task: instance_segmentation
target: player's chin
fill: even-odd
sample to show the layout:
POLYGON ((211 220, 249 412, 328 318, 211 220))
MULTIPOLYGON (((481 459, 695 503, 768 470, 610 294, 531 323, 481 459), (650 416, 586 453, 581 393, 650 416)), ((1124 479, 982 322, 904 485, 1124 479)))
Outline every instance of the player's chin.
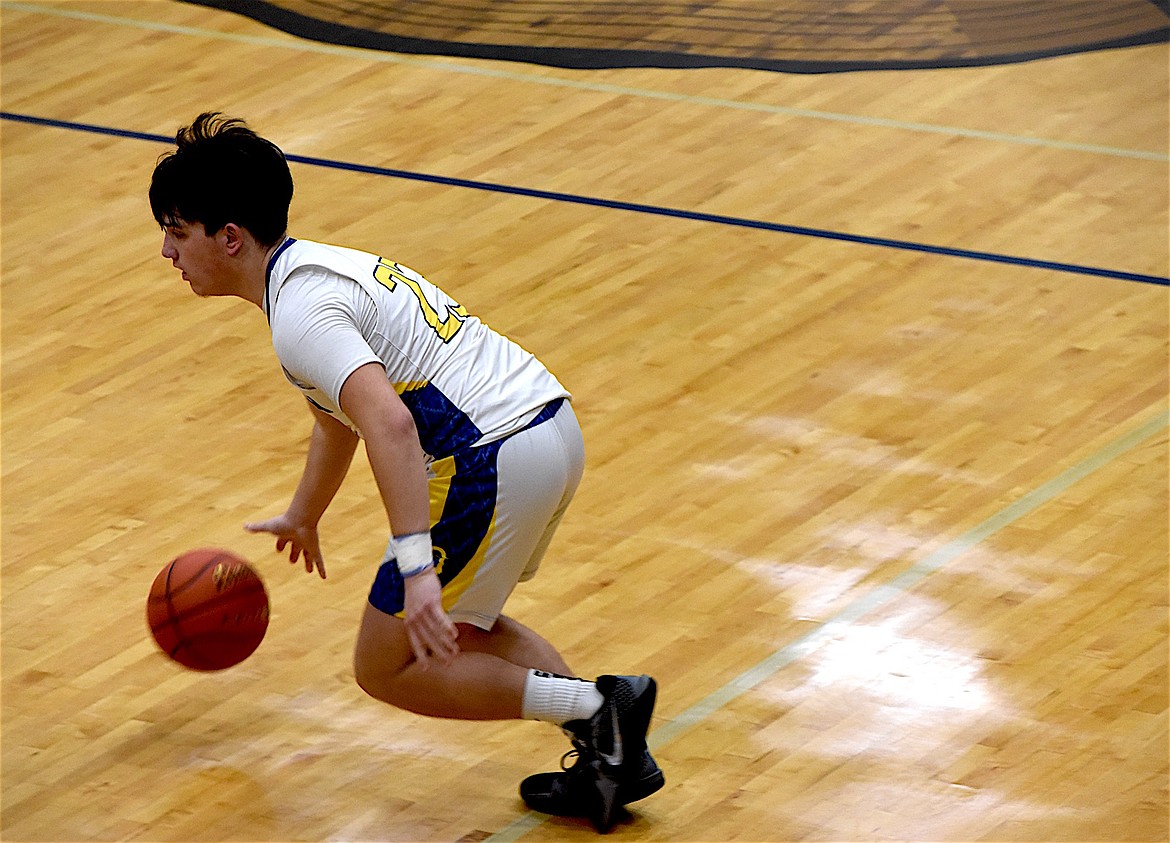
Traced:
POLYGON ((191 290, 195 295, 201 298, 206 298, 215 296, 217 293, 203 285, 197 282, 188 279, 188 283, 191 290))

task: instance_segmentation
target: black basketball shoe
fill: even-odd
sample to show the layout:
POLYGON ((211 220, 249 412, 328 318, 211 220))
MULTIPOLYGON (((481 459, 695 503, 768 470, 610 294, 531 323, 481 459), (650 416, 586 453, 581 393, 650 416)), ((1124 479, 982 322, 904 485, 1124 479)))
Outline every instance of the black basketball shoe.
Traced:
POLYGON ((664 776, 647 749, 646 738, 656 697, 656 682, 649 676, 606 676, 598 677, 597 686, 605 700, 591 719, 566 722, 563 727, 575 747, 561 762, 576 753, 577 761, 562 772, 537 774, 523 780, 520 791, 525 803, 534 810, 562 816, 587 816, 602 834, 610 830, 618 807, 648 796, 664 786, 664 776))
MULTIPOLYGON (((579 750, 571 750, 562 759, 562 772, 551 772, 535 774, 524 779, 520 786, 520 793, 527 806, 533 810, 554 815, 588 817, 596 813, 595 779, 600 769, 583 761, 579 750), (571 757, 577 757, 573 764, 565 767, 565 762, 571 757)), ((637 778, 618 783, 614 808, 610 812, 615 813, 617 808, 650 796, 664 786, 664 776, 649 751, 643 751, 640 774, 637 778)))

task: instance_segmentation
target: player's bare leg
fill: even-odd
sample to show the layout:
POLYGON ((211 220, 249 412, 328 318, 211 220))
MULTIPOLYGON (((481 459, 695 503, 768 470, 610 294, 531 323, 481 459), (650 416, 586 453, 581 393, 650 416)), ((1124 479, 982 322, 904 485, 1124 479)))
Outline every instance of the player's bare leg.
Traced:
POLYGON ((567 677, 575 675, 553 645, 529 627, 509 617, 500 615, 490 632, 468 624, 457 624, 460 630, 458 642, 460 650, 489 653, 517 665, 567 677))
POLYGON ((354 662, 356 682, 371 696, 400 708, 428 716, 461 719, 515 719, 521 716, 524 689, 528 669, 487 651, 462 648, 466 625, 460 625, 461 651, 448 666, 433 662, 424 667, 414 660, 404 622, 367 605, 357 640, 354 662))
POLYGON ((355 651, 355 675, 359 685, 372 696, 400 708, 428 716, 464 719, 541 719, 559 724, 571 736, 579 762, 564 772, 532 775, 521 784, 521 795, 532 808, 549 813, 589 817, 600 831, 607 831, 616 819, 618 806, 643 798, 663 787, 663 775, 646 748, 645 737, 654 704, 655 682, 649 677, 602 676, 597 684, 571 679, 569 669, 553 646, 521 623, 502 616, 490 632, 459 623, 459 654, 446 666, 433 661, 425 667, 414 660, 403 621, 367 605, 355 651))

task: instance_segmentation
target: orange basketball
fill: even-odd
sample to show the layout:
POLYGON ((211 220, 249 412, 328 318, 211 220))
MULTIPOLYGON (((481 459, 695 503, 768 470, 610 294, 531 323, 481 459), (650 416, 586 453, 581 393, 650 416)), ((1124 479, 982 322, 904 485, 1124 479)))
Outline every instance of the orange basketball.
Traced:
POLYGON ((146 607, 148 625, 158 645, 171 659, 191 669, 205 671, 221 670, 238 664, 254 652, 264 638, 269 618, 269 601, 263 582, 246 561, 230 551, 213 548, 201 548, 184 553, 162 568, 152 584, 146 607))

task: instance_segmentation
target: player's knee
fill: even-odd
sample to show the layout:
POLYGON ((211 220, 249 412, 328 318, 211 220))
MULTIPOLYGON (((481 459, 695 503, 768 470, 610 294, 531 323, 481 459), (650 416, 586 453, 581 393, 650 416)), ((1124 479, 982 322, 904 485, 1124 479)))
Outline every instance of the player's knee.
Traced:
POLYGON ((360 647, 355 647, 353 658, 353 664, 354 678, 357 685, 366 693, 374 697, 375 695, 372 689, 375 683, 374 671, 367 658, 365 658, 360 647))
POLYGON ((394 670, 377 659, 373 659, 359 650, 355 650, 353 667, 355 682, 365 693, 374 698, 402 708, 396 688, 395 678, 400 671, 394 670))
POLYGON ((370 696, 400 707, 398 681, 402 673, 411 662, 409 644, 402 645, 387 636, 360 635, 354 650, 353 663, 354 677, 358 686, 370 696))

